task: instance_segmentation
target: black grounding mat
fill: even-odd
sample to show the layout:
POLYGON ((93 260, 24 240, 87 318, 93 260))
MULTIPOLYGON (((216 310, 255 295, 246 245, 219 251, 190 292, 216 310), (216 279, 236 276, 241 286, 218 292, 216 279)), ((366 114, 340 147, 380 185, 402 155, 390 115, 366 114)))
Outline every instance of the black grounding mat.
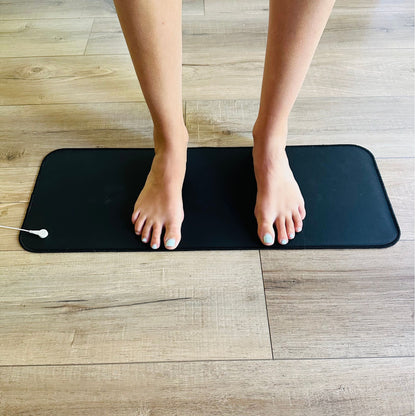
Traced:
MULTIPOLYGON (((185 217, 182 227, 182 239, 176 250, 270 249, 343 248, 381 248, 391 246, 399 240, 400 230, 372 153, 362 147, 354 145, 315 145, 311 146, 287 146, 286 150, 291 168, 300 188, 305 202, 306 213, 302 231, 285 245, 278 244, 277 237, 273 246, 263 246, 257 235, 257 225, 254 213, 256 190, 251 147, 218 147, 188 148, 187 171, 183 187, 183 198, 185 217)), ((35 252, 134 251, 154 251, 134 233, 131 216, 135 202, 146 180, 154 154, 154 149, 59 149, 48 154, 42 162, 22 227, 26 229, 47 229, 50 235, 44 239, 20 231, 19 241, 24 249, 35 252)), ((163 244, 164 229, 159 250, 168 251, 163 244)))

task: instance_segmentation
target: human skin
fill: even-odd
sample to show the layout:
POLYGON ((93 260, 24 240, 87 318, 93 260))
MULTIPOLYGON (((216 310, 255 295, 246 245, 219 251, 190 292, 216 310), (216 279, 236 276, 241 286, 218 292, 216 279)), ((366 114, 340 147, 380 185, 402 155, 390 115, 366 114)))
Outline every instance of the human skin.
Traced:
MULTIPOLYGON (((136 234, 155 249, 160 247, 162 230, 166 229, 163 239, 166 249, 176 249, 181 239, 181 227, 184 217, 182 198, 182 187, 186 169, 187 147, 189 139, 182 112, 182 0, 113 0, 141 88, 152 118, 155 154, 147 180, 136 201, 131 218, 136 234)), ((269 246, 275 243, 275 225, 279 244, 285 244, 301 231, 306 213, 304 199, 291 170, 285 149, 287 138, 289 116, 304 80, 335 0, 269 0, 270 7, 267 42, 259 112, 253 127, 253 164, 257 185, 257 194, 254 214, 257 220, 259 238, 263 244, 269 246)))

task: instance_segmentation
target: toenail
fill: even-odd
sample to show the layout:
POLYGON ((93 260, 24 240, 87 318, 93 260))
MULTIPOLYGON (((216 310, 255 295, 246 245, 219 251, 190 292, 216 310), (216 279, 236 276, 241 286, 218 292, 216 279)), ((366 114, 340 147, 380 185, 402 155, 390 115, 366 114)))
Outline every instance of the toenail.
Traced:
POLYGON ((152 249, 157 249, 157 244, 153 244, 152 247, 152 249))
POLYGON ((303 229, 300 227, 299 227, 295 230, 298 232, 299 232, 303 229))
POLYGON ((147 238, 143 238, 142 241, 143 242, 147 243, 145 242, 147 242, 147 238))
POLYGON ((166 242, 166 246, 169 247, 173 247, 175 244, 175 239, 171 238, 172 239, 168 239, 166 242))
POLYGON ((264 243, 269 244, 271 244, 273 242, 273 238, 271 234, 270 233, 266 233, 263 238, 264 243))
POLYGON ((284 238, 281 242, 282 245, 286 244, 289 242, 285 239, 284 238))
POLYGON ((290 233, 292 234, 289 234, 289 238, 294 238, 295 234, 294 233, 290 233))

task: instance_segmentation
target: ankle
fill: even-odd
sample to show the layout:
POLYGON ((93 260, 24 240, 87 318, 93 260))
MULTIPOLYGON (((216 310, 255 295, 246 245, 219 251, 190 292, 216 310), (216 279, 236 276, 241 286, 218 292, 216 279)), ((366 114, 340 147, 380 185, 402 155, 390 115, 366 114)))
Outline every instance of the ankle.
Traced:
POLYGON ((154 125, 153 132, 155 153, 166 152, 182 152, 187 149, 187 147, 189 140, 189 134, 185 125, 183 124, 168 128, 162 128, 154 125))
POLYGON ((253 136, 253 156, 255 152, 259 157, 263 157, 266 153, 273 157, 286 156, 286 146, 288 127, 286 119, 278 122, 271 122, 258 117, 254 124, 252 132, 253 136))
POLYGON ((252 132, 254 142, 263 143, 267 143, 271 141, 276 144, 276 140, 283 148, 285 147, 288 131, 288 123, 287 119, 279 120, 275 120, 265 119, 259 116, 258 117, 253 127, 252 132))

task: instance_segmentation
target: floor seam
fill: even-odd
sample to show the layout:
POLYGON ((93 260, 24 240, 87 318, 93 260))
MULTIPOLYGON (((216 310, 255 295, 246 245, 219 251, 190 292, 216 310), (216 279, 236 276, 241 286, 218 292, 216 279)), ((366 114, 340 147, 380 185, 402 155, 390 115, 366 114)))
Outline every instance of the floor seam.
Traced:
POLYGON ((269 313, 268 309, 266 292, 264 280, 264 275, 263 271, 261 255, 261 251, 259 249, 258 251, 259 259, 261 271, 261 274, 263 289, 265 306, 268 326, 269 336, 270 341, 271 355, 273 361, 274 359, 274 354, 272 337, 271 333, 270 322, 269 313))
POLYGON ((86 51, 88 47, 92 32, 95 21, 95 17, 93 17, 90 29, 85 47, 82 55, 80 56, 87 56, 86 53, 86 51))
POLYGON ((290 361, 330 361, 364 360, 403 359, 415 358, 415 355, 406 355, 404 356, 391 356, 369 357, 346 357, 324 358, 284 358, 272 359, 268 358, 262 359, 227 359, 197 360, 189 360, 143 361, 121 362, 108 362, 86 363, 63 363, 41 364, 22 364, 0 365, 0 368, 27 367, 53 367, 76 366, 92 366, 115 365, 133 365, 144 364, 142 365, 151 364, 169 364, 192 363, 216 363, 233 362, 237 363, 242 362, 267 362, 290 361))

